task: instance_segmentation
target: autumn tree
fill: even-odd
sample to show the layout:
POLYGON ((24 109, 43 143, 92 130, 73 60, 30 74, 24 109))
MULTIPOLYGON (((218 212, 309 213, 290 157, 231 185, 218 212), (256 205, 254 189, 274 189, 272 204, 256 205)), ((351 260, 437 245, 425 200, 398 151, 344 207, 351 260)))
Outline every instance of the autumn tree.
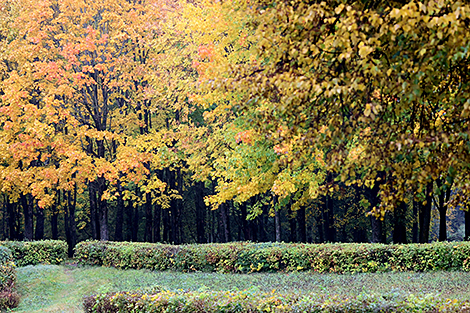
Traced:
MULTIPOLYGON (((166 40, 162 26, 166 12, 172 9, 171 4, 163 2, 108 1, 103 3, 92 3, 88 1, 46 1, 34 2, 25 0, 20 3, 21 9, 12 26, 17 35, 7 46, 8 59, 18 64, 18 68, 10 73, 4 83, 3 107, 5 120, 3 127, 24 147, 16 153, 10 149, 15 145, 8 143, 8 150, 21 161, 21 166, 13 164, 24 176, 28 167, 38 168, 42 171, 48 167, 55 179, 45 180, 35 174, 34 179, 43 181, 32 194, 41 193, 50 201, 38 204, 43 207, 51 203, 53 197, 46 191, 56 188, 63 189, 66 182, 72 187, 83 183, 88 191, 92 229, 95 238, 108 239, 108 200, 112 198, 126 198, 125 192, 116 186, 135 184, 143 194, 164 190, 165 186, 155 175, 151 175, 151 167, 161 168, 166 162, 157 156, 159 148, 166 145, 161 135, 148 130, 152 122, 153 102, 156 96, 148 80, 158 77, 159 62, 165 57, 155 44, 166 40), (18 132, 29 133, 19 137, 18 132), (57 154, 57 160, 50 154, 57 154)), ((33 183, 24 183, 19 188, 29 189, 33 183)))
POLYGON ((212 76, 211 85, 226 95, 235 95, 230 100, 230 108, 249 115, 250 128, 277 146, 291 145, 294 139, 297 153, 292 154, 293 161, 305 159, 319 149, 325 153, 326 169, 338 173, 338 180, 370 187, 380 184, 381 205, 370 208, 372 214, 383 219, 387 211, 409 201, 408 194, 413 192, 420 205, 420 218, 421 242, 428 242, 430 214, 434 182, 440 177, 450 189, 450 180, 460 191, 462 201, 466 201, 469 157, 465 139, 468 135, 468 84, 465 78, 468 67, 469 28, 467 23, 469 8, 466 4, 441 1, 399 3, 359 2, 307 3, 300 1, 273 3, 260 1, 244 7, 246 15, 252 17, 251 32, 247 40, 254 45, 254 56, 242 62, 231 63, 212 76), (358 158, 350 158, 352 143, 361 149, 358 158), (280 128, 285 130, 284 136, 278 136, 280 128))

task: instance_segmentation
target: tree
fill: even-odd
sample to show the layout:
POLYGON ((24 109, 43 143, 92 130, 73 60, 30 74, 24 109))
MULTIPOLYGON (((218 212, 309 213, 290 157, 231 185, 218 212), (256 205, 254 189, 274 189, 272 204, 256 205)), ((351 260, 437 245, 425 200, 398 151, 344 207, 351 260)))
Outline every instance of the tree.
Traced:
MULTIPOLYGON (((455 171, 461 178, 468 177, 469 151, 465 144, 468 128, 469 105, 467 101, 470 89, 466 77, 468 66, 469 27, 465 21, 469 13, 468 6, 462 3, 438 2, 383 3, 375 2, 306 3, 301 1, 274 3, 260 1, 245 7, 247 16, 253 17, 248 41, 254 43, 254 57, 250 60, 230 64, 211 77, 213 86, 227 95, 238 95, 231 98, 230 107, 250 117, 247 121, 254 132, 275 146, 294 145, 297 153, 293 154, 293 162, 306 159, 317 150, 327 151, 325 161, 327 171, 341 172, 337 178, 350 184, 360 183, 370 187, 380 183, 381 205, 370 208, 373 215, 383 218, 387 210, 392 210, 408 199, 407 195, 413 191, 417 197, 422 196, 421 242, 428 242, 429 218, 425 218, 429 210, 434 181, 439 177, 450 178, 455 171), (361 148, 360 157, 354 159, 349 156, 353 143, 361 148), (381 183, 381 172, 386 174, 387 179, 381 183), (279 129, 285 129, 284 136, 278 136, 279 129)), ((466 195, 468 184, 456 179, 453 185, 466 195)))
POLYGON ((154 46, 157 41, 165 42, 162 25, 166 11, 171 9, 171 3, 152 1, 108 1, 97 4, 86 1, 43 1, 39 3, 26 0, 20 2, 21 10, 11 26, 18 35, 7 44, 8 60, 18 64, 18 68, 10 73, 4 81, 3 129, 12 135, 7 149, 12 150, 15 145, 10 142, 16 140, 21 148, 11 153, 22 161, 10 164, 23 174, 29 171, 46 171, 42 177, 36 173, 29 175, 35 182, 23 182, 23 190, 33 189, 32 195, 40 201, 40 207, 51 205, 53 196, 46 191, 55 188, 72 191, 76 184, 86 185, 90 199, 91 223, 99 226, 99 237, 103 240, 109 239, 108 224, 108 201, 123 194, 111 192, 117 189, 117 184, 137 184, 144 193, 163 191, 166 185, 150 172, 150 167, 162 168, 163 164, 157 155, 158 149, 165 146, 165 142, 157 132, 138 131, 143 128, 148 129, 153 117, 150 112, 155 96, 149 80, 158 75, 158 62, 162 57, 154 46), (53 175, 52 179, 44 179, 46 175, 53 175))

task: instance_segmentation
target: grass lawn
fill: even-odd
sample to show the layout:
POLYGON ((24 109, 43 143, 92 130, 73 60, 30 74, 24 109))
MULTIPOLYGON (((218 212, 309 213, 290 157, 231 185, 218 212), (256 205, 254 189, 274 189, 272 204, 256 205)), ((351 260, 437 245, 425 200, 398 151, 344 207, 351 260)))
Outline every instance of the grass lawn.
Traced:
POLYGON ((179 290, 236 290, 251 289, 270 292, 274 289, 279 293, 286 293, 290 292, 301 293, 312 292, 346 296, 372 292, 377 294, 388 295, 430 294, 453 299, 470 299, 470 272, 400 273, 359 274, 351 275, 298 273, 239 274, 195 273, 160 272, 153 272, 146 270, 120 270, 112 268, 92 267, 79 267, 71 265, 54 266, 50 265, 18 267, 18 289, 22 297, 20 305, 14 312, 82 312, 81 307, 82 296, 89 294, 142 289, 147 290, 165 289, 174 291, 179 290))

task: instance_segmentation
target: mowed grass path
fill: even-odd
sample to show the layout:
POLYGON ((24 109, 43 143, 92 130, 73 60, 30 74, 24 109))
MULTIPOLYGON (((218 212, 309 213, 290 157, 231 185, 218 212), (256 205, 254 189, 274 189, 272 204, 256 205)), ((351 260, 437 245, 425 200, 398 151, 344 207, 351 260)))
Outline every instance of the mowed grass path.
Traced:
POLYGON ((363 293, 373 293, 392 296, 394 295, 425 294, 439 295, 444 298, 470 299, 470 273, 460 272, 356 274, 352 275, 299 273, 235 274, 200 273, 154 272, 146 270, 121 270, 112 268, 92 267, 78 267, 74 265, 55 266, 51 265, 38 265, 18 268, 18 288, 22 298, 20 306, 13 312, 82 312, 81 302, 84 295, 117 291, 150 290, 166 289, 174 291, 235 290, 253 289, 253 291, 287 293, 291 292, 300 293, 313 292, 334 295, 357 295, 363 293))

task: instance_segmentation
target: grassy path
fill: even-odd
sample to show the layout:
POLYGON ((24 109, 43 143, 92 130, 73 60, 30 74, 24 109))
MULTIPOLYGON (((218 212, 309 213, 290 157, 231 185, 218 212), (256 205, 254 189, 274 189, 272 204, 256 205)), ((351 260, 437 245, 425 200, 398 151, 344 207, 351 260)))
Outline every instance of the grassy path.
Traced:
POLYGON ((72 265, 55 266, 51 265, 38 265, 18 268, 18 288, 22 297, 20 305, 14 312, 82 312, 81 305, 82 297, 88 294, 141 289, 146 290, 155 290, 161 288, 171 290, 236 290, 251 289, 270 292, 274 289, 280 293, 294 292, 299 293, 307 292, 324 293, 335 295, 356 295, 362 293, 373 293, 392 296, 398 295, 421 294, 439 295, 444 298, 470 299, 470 273, 458 272, 410 273, 357 274, 352 275, 293 273, 236 275, 234 274, 155 272, 144 270, 120 270, 112 268, 90 267, 79 267, 72 265))

